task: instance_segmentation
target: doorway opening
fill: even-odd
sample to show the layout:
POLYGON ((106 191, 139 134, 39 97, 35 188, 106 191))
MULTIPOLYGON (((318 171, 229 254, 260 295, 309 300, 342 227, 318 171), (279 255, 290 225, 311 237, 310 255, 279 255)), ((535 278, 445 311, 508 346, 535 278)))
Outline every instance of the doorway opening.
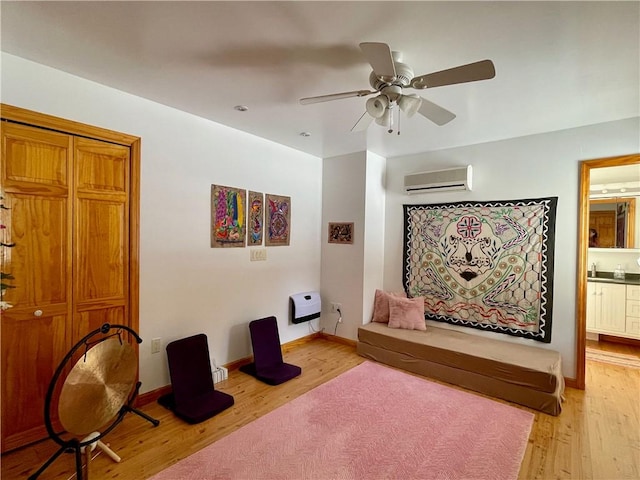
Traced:
MULTIPOLYGON (((637 355, 640 348, 640 335, 636 336, 639 344, 634 346, 634 334, 628 335, 622 331, 617 334, 607 336, 597 335, 597 340, 592 337, 587 340, 587 318, 591 320, 593 312, 588 309, 588 291, 593 294, 594 282, 588 282, 588 278, 597 267, 592 269, 589 260, 595 254, 600 254, 609 258, 615 258, 615 255, 626 255, 640 257, 640 244, 630 242, 623 248, 616 248, 609 252, 603 248, 589 248, 590 205, 594 195, 592 191, 593 186, 592 177, 597 177, 600 169, 609 169, 613 167, 629 168, 640 164, 640 154, 582 161, 580 165, 580 190, 577 281, 577 296, 576 313, 577 317, 576 336, 576 388, 585 389, 587 346, 590 352, 594 350, 604 356, 608 352, 623 354, 637 355), (621 346, 620 341, 628 345, 621 346), (631 340, 626 339, 631 336, 631 340)), ((626 186, 621 186, 615 196, 628 197, 626 186)), ((637 178, 631 178, 630 181, 637 181, 637 178)), ((610 196, 612 192, 605 192, 610 196)), ((625 237, 630 232, 626 231, 625 237)))

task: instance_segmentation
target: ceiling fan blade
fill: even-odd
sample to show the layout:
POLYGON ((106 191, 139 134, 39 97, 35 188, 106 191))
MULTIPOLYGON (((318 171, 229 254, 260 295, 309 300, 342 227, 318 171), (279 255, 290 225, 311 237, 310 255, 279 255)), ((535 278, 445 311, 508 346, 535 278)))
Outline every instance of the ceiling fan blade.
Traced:
POLYGON ((418 110, 418 114, 419 113, 431 121, 440 126, 441 126, 453 120, 457 116, 449 111, 423 98, 422 97, 422 102, 418 110))
POLYGON ((366 130, 372 122, 373 121, 373 117, 372 117, 365 111, 363 114, 356 123, 351 129, 351 132, 362 131, 366 130))
POLYGON ((386 43, 372 42, 365 42, 360 43, 360 47, 368 61, 371 65, 376 76, 386 82, 390 82, 396 79, 396 72, 392 54, 390 47, 386 43))
POLYGON ((418 89, 422 89, 476 81, 490 79, 495 77, 495 68, 492 60, 484 60, 468 64, 416 77, 411 80, 410 87, 418 89))
POLYGON ((299 100, 299 104, 305 105, 318 103, 342 99, 354 97, 360 97, 369 95, 377 92, 376 91, 362 90, 357 90, 359 91, 354 91, 332 94, 310 97, 303 98, 299 100))

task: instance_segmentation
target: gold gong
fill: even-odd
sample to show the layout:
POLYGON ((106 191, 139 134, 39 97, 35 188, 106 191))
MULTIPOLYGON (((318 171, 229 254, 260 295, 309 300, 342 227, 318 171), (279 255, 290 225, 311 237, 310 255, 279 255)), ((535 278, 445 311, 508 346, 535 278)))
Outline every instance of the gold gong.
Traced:
POLYGON ((117 337, 112 337, 92 347, 77 362, 66 379, 60 394, 58 411, 60 420, 66 431, 78 435, 83 435, 97 431, 115 417, 127 401, 135 384, 137 371, 137 361, 135 351, 129 343, 121 342, 117 337))

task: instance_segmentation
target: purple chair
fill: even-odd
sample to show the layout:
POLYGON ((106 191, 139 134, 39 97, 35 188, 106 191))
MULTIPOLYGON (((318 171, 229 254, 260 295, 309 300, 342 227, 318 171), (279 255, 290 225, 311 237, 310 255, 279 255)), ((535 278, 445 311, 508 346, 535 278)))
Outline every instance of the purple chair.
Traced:
POLYGON ((199 423, 210 418, 233 405, 234 397, 223 392, 215 390, 211 369, 207 338, 205 334, 199 334, 171 342, 166 346, 172 389, 172 393, 163 396, 158 399, 159 403, 172 411, 180 418, 191 424, 199 423))
POLYGON ((254 362, 241 366, 240 370, 255 377, 260 380, 270 385, 278 385, 300 375, 301 373, 301 368, 284 362, 283 359, 277 324, 276 318, 272 316, 266 318, 255 320, 250 322, 249 327, 254 358, 254 362))

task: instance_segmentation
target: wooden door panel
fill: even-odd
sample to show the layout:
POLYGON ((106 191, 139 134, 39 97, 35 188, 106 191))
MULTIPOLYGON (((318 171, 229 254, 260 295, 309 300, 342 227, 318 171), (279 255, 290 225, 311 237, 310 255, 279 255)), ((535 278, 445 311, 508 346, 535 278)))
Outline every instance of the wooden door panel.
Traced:
POLYGON ((71 150, 71 136, 16 124, 5 123, 3 127, 3 156, 5 189, 16 183, 31 183, 54 186, 68 186, 69 174, 69 154, 71 150))
MULTIPOLYGON (((47 436, 44 424, 44 410, 46 393, 56 368, 67 353, 68 347, 66 336, 67 314, 36 317, 32 314, 22 314, 16 309, 10 309, 2 313, 2 334, 1 338, 2 348, 2 451, 6 451, 47 436)), ((58 410, 54 404, 54 412, 58 410)))
MULTIPOLYGON (((93 308, 82 311, 76 311, 74 326, 74 343, 80 340, 87 334, 101 327, 106 323, 113 325, 128 325, 127 318, 127 308, 124 304, 119 306, 100 308, 93 308)), ((112 330, 110 334, 114 332, 112 330)), ((96 338, 100 338, 98 335, 96 338)))
POLYGON ((4 204, 10 208, 5 213, 4 243, 14 243, 15 247, 3 249, 2 271, 14 275, 11 283, 15 288, 7 290, 4 299, 14 306, 2 313, 2 337, 0 350, 2 383, 2 452, 45 437, 46 431, 43 422, 46 391, 56 368, 70 347, 71 295, 71 229, 72 203, 69 198, 71 171, 72 137, 62 134, 3 122, 1 171, 5 197, 4 204))
POLYGON ((68 199, 64 197, 55 197, 15 194, 7 194, 8 213, 7 238, 16 246, 5 250, 5 267, 14 277, 12 283, 16 288, 8 289, 4 298, 17 309, 24 308, 31 310, 44 309, 53 304, 67 303, 69 288, 71 284, 69 263, 71 259, 68 231, 68 199))
POLYGON ((128 248, 126 223, 126 215, 124 211, 124 204, 92 200, 82 199, 77 202, 76 216, 78 228, 76 234, 76 264, 75 268, 76 298, 76 303, 112 298, 123 299, 127 286, 127 274, 128 248))
POLYGON ((116 145, 89 139, 78 138, 75 142, 76 186, 78 192, 120 193, 125 195, 128 191, 129 177, 129 148, 120 145, 116 145))
POLYGON ((131 325, 128 313, 129 289, 129 185, 130 153, 129 148, 100 141, 76 137, 74 145, 75 187, 75 242, 74 283, 75 287, 73 334, 76 341, 105 323, 131 325))
POLYGON ((89 139, 76 138, 74 148, 75 155, 76 211, 75 233, 76 243, 75 281, 76 287, 76 300, 78 311, 83 310, 83 303, 93 304, 98 301, 104 303, 103 308, 109 307, 109 298, 115 307, 123 303, 128 292, 129 238, 128 186, 129 178, 129 148, 89 139))

